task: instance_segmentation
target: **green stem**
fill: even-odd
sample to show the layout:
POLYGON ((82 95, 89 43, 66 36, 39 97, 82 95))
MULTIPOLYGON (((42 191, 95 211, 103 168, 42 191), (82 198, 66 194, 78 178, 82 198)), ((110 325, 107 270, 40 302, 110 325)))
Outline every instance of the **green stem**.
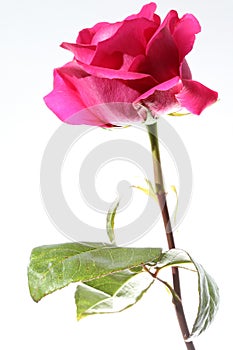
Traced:
MULTIPOLYGON (((147 128, 150 140, 153 160, 154 175, 156 191, 157 196, 162 215, 168 245, 169 249, 175 249, 175 243, 169 214, 164 186, 163 176, 161 164, 159 144, 158 136, 157 123, 153 123, 155 124, 148 125, 147 128)), ((173 298, 173 302, 175 307, 177 317, 179 324, 183 337, 186 346, 188 350, 196 350, 192 341, 187 342, 186 339, 188 339, 190 335, 184 311, 182 303, 175 298, 173 298)), ((178 268, 172 266, 173 286, 174 290, 180 300, 182 300, 181 295, 179 272, 178 268)))

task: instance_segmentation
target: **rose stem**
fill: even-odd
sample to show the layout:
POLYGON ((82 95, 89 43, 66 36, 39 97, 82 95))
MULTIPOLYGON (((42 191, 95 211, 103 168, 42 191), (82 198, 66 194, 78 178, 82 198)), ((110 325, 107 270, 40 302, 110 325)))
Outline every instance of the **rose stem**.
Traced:
MULTIPOLYGON (((175 243, 171 223, 170 217, 167 204, 166 195, 164 187, 163 176, 161 164, 160 155, 158 135, 157 126, 157 122, 147 126, 147 128, 150 140, 152 153, 154 173, 156 192, 159 204, 161 211, 166 234, 167 241, 169 249, 175 248, 175 243)), ((176 313, 179 324, 184 340, 186 340, 190 335, 182 303, 174 298, 173 297, 173 302, 175 306, 176 313)), ((180 284, 179 271, 177 267, 172 267, 173 287, 175 292, 181 300, 181 291, 180 284)), ((195 350, 193 342, 189 342, 185 341, 185 344, 188 350, 195 350)))

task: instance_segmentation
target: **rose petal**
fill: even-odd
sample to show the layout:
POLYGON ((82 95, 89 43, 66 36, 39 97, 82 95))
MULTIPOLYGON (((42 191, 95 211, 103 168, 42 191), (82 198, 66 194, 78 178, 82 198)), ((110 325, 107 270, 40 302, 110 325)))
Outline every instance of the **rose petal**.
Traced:
POLYGON ((181 106, 184 107, 189 111, 194 114, 195 114, 199 115, 206 107, 212 104, 217 101, 218 95, 218 93, 208 88, 200 83, 196 81, 190 80, 183 80, 183 88, 176 96, 177 100, 179 101, 181 106))
POLYGON ((90 28, 86 28, 82 30, 79 33, 77 38, 76 43, 88 45, 88 44, 90 45, 94 34, 95 32, 90 28))
POLYGON ((182 79, 186 79, 190 80, 192 79, 192 75, 190 69, 186 60, 184 58, 184 60, 181 65, 180 70, 180 75, 182 79))
MULTIPOLYGON (((170 10, 166 16, 158 29, 158 32, 163 29, 166 28, 168 29, 171 34, 172 34, 176 25, 179 20, 178 14, 177 11, 173 10, 170 10)), ((157 34, 156 32, 155 36, 157 34)))
POLYGON ((88 45, 74 44, 64 42, 64 43, 61 44, 61 47, 70 51, 73 53, 76 59, 86 63, 87 64, 91 63, 95 53, 96 46, 92 45, 88 45))
POLYGON ((99 22, 91 28, 86 28, 80 31, 76 40, 77 45, 78 44, 91 45, 92 43, 93 38, 96 33, 103 27, 110 24, 107 22, 99 22))
POLYGON ((157 5, 155 3, 151 2, 151 3, 144 5, 138 14, 131 15, 126 18, 126 20, 131 20, 137 18, 142 18, 142 17, 146 18, 150 20, 154 20, 154 14, 157 18, 158 16, 153 13, 156 11, 157 5))
POLYGON ((126 85, 125 82, 118 79, 104 79, 88 75, 77 67, 76 62, 71 62, 59 69, 55 70, 54 81, 54 88, 52 92, 44 98, 48 107, 62 120, 71 124, 84 124, 101 126, 109 124, 116 125, 122 125, 126 123, 133 122, 141 120, 141 118, 136 112, 132 105, 132 101, 139 96, 139 92, 126 85))
POLYGON ((180 81, 179 75, 167 81, 152 87, 152 88, 141 95, 138 98, 135 102, 145 99, 152 95, 153 95, 156 90, 161 91, 165 91, 170 89, 177 85, 180 81))
POLYGON ((97 45, 98 43, 106 40, 113 37, 114 35, 119 29, 122 25, 122 22, 119 22, 115 23, 105 23, 97 30, 92 39, 91 45, 92 44, 97 45))
POLYGON ((177 76, 165 82, 154 87, 143 94, 136 99, 133 103, 137 110, 140 105, 144 106, 150 110, 153 116, 157 116, 174 111, 179 107, 179 103, 176 98, 176 94, 182 89, 182 83, 178 75, 177 76))
POLYGON ((180 65, 179 60, 179 54, 175 43, 168 29, 165 27, 154 36, 150 41, 149 45, 147 49, 146 59, 140 70, 142 73, 146 73, 151 75, 159 82, 166 81, 174 77, 179 75, 179 69, 180 65))
MULTIPOLYGON (((181 76, 187 79, 191 79, 191 73, 187 64, 184 60, 184 58, 192 48, 195 40, 195 36, 201 29, 199 23, 195 17, 189 14, 184 15, 180 20, 177 13, 177 12, 173 10, 168 13, 168 14, 161 25, 158 30, 151 39, 148 45, 147 52, 150 59, 149 70, 156 79, 160 81, 167 80, 178 73, 178 67, 183 62, 180 70, 181 76), (159 70, 165 74, 158 74, 155 68, 159 66, 159 70)), ((143 69, 142 72, 148 72, 148 70, 143 69)))
POLYGON ((119 67, 117 62, 116 68, 112 62, 112 57, 118 53, 125 54, 132 57, 131 58, 132 61, 136 55, 145 54, 147 43, 150 39, 153 34, 158 28, 159 24, 148 20, 145 18, 137 18, 129 21, 124 21, 115 34, 108 39, 98 43, 94 57, 91 63, 92 65, 106 67, 110 67, 114 69, 120 69, 126 70, 125 66, 119 67))
POLYGON ((62 47, 69 50, 74 53, 75 58, 87 64, 90 64, 93 58, 95 53, 96 47, 99 41, 105 40, 112 36, 118 30, 122 23, 117 23, 111 24, 106 22, 102 22, 97 24, 91 28, 87 28, 81 31, 80 32, 76 41, 76 44, 68 43, 65 42, 61 44, 61 48, 62 47))
POLYGON ((180 61, 182 61, 187 54, 192 50, 195 39, 195 34, 199 33, 202 30, 198 21, 194 16, 190 14, 185 14, 176 24, 173 33, 173 37, 178 48, 179 52, 180 61))
POLYGON ((153 79, 150 75, 141 73, 128 71, 118 70, 101 67, 89 65, 79 61, 77 61, 77 64, 84 70, 88 73, 94 76, 103 78, 114 79, 132 80, 136 80, 144 78, 153 79))
POLYGON ((54 86, 53 91, 48 94, 48 95, 43 98, 48 108, 52 110, 62 121, 66 121, 68 118, 79 110, 85 108, 85 106, 82 101, 81 101, 77 90, 71 87, 63 78, 59 73, 59 70, 55 69, 54 72, 54 86))

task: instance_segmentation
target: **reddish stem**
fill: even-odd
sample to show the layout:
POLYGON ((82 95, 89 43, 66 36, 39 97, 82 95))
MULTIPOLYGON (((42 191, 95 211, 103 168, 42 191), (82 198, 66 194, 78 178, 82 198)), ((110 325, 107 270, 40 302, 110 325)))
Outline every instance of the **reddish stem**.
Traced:
MULTIPOLYGON (((167 204, 166 195, 164 187, 163 176, 160 157, 160 153, 157 127, 157 123, 147 126, 147 128, 150 140, 153 160, 154 175, 156 191, 157 196, 162 215, 168 245, 169 249, 175 249, 175 244, 174 237, 172 229, 170 217, 167 204)), ((192 341, 185 341, 189 338, 190 334, 187 323, 182 303, 174 297, 173 301, 175 308, 178 321, 185 343, 187 350, 196 350, 192 341)), ((178 268, 172 266, 173 287, 175 292, 182 301, 181 292, 179 272, 178 268)))

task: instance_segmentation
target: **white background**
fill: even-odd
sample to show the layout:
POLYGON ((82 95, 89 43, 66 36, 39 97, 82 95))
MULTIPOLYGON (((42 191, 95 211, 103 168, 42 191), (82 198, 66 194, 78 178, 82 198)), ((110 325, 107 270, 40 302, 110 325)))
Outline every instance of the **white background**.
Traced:
MULTIPOLYGON (((61 0, 11 0, 0 3, 1 71, 0 77, 1 121, 0 139, 1 155, 1 180, 0 185, 1 217, 0 221, 2 242, 0 255, 1 279, 0 317, 2 321, 0 343, 3 349, 21 348, 26 349, 90 349, 95 347, 114 350, 119 348, 184 349, 169 296, 164 291, 163 287, 157 285, 133 308, 118 315, 89 317, 78 324, 75 319, 75 309, 73 297, 74 286, 53 294, 37 304, 32 301, 28 292, 26 272, 31 249, 39 245, 69 241, 58 232, 49 219, 44 210, 40 195, 39 180, 40 164, 44 149, 51 136, 62 123, 45 107, 42 97, 52 89, 52 69, 63 64, 71 59, 71 55, 58 46, 63 41, 74 41, 79 30, 101 21, 116 21, 138 11, 145 1, 61 0)), ((232 4, 229 0, 216 1, 158 0, 158 13, 163 17, 172 7, 181 14, 190 12, 196 15, 202 26, 202 31, 188 60, 195 79, 218 91, 221 100, 203 113, 201 117, 191 117, 169 120, 184 141, 192 161, 194 180, 193 197, 189 211, 177 234, 177 245, 189 251, 215 278, 219 285, 221 294, 221 306, 215 322, 205 334, 196 340, 197 350, 228 348, 231 341, 232 315, 232 271, 231 267, 232 221, 232 134, 233 130, 232 105, 232 81, 233 59, 232 36, 233 31, 232 4)), ((187 301, 187 308, 193 313, 193 301, 190 297, 187 301)), ((191 288, 186 282, 183 290, 189 292, 191 288)))

